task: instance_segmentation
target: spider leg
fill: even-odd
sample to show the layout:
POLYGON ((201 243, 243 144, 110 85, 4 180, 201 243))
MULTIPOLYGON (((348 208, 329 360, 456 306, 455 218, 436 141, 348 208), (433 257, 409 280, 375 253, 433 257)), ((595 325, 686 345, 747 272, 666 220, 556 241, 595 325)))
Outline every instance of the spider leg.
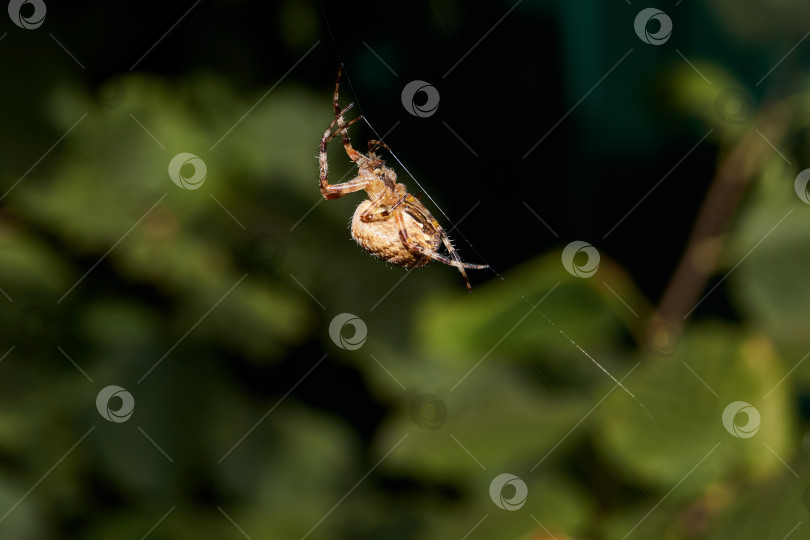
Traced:
POLYGON ((469 289, 469 282, 463 268, 474 269, 488 269, 489 265, 480 265, 462 262, 460 257, 452 244, 448 235, 443 228, 424 205, 413 197, 409 196, 405 203, 410 207, 421 213, 424 217, 430 221, 431 225, 439 235, 448 253, 454 262, 449 263, 445 261, 445 264, 449 264, 458 268, 467 283, 469 289))
POLYGON ((382 141, 372 139, 368 141, 368 154, 371 160, 377 160, 376 152, 375 151, 379 148, 384 148, 390 151, 390 147, 382 141))
POLYGON ((395 204, 386 206, 385 202, 390 199, 388 193, 384 192, 376 199, 360 215, 360 219, 365 222, 369 222, 383 220, 387 218, 400 206, 407 196, 407 195, 400 197, 395 204))
POLYGON ((340 80, 342 73, 342 64, 339 68, 333 98, 333 102, 336 118, 341 115, 339 104, 339 92, 340 80))
POLYGON ((366 189, 369 185, 369 181, 360 177, 355 178, 346 182, 338 184, 329 184, 327 178, 326 166, 324 161, 322 161, 321 169, 320 188, 322 196, 327 200, 330 200, 342 197, 351 193, 366 189))
MULTIPOLYGON (((347 127, 360 120, 362 116, 356 118, 343 125, 343 114, 351 108, 351 104, 341 111, 338 107, 337 115, 323 135, 320 146, 320 153, 319 157, 320 167, 320 189, 323 197, 328 200, 338 198, 353 192, 365 189, 368 185, 368 181, 359 178, 359 177, 345 183, 334 185, 328 183, 328 171, 327 148, 328 143, 334 138, 341 129, 344 133, 347 127), (334 129, 336 122, 339 126, 337 130, 334 129)), ((356 162, 360 162, 364 157, 349 146, 347 152, 352 159, 356 162), (354 154, 350 153, 350 149, 354 154)))
MULTIPOLYGON (((341 127, 334 129, 335 123, 342 119, 342 116, 332 121, 332 122, 325 132, 321 144, 321 149, 324 150, 326 146, 338 133, 342 133, 345 129, 364 118, 361 116, 353 119, 341 127)), ((349 145, 346 151, 352 161, 359 162, 364 159, 364 156, 355 150, 349 145)), ((349 109, 354 104, 350 104, 344 111, 349 109)))
POLYGON ((440 236, 445 247, 453 260, 464 265, 465 268, 478 269, 485 269, 490 267, 487 265, 478 265, 462 262, 448 235, 426 207, 418 200, 414 197, 409 195, 406 201, 407 205, 422 214, 425 218, 429 220, 432 226, 440 236))
POLYGON ((330 136, 330 140, 339 131, 342 139, 345 151, 353 161, 358 162, 363 156, 352 147, 348 134, 347 127, 363 118, 362 115, 354 119, 348 123, 344 124, 345 121, 343 115, 353 104, 342 110, 339 104, 339 95, 340 79, 342 72, 342 64, 338 72, 333 99, 333 106, 335 114, 335 119, 330 126, 330 132, 336 121, 338 126, 336 133, 330 136))
POLYGON ((440 235, 445 245, 454 256, 452 259, 448 257, 413 243, 409 240, 402 212, 395 212, 395 218, 398 226, 401 239, 406 246, 410 251, 424 255, 432 259, 447 265, 456 267, 462 275, 467 285, 468 291, 471 291, 471 285, 464 269, 484 269, 489 267, 486 265, 478 265, 462 262, 453 248, 440 226, 433 220, 434 226, 438 226, 437 231, 440 235))

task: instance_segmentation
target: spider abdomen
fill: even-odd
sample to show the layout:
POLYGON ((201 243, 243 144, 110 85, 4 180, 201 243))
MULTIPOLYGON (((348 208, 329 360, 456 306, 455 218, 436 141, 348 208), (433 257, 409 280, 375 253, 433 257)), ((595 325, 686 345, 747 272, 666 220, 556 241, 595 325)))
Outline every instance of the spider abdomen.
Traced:
MULTIPOLYGON (((357 208, 353 216, 351 224, 351 233, 354 240, 365 250, 373 256, 393 265, 409 268, 418 268, 424 266, 430 261, 430 257, 420 253, 416 253, 403 242, 398 225, 393 214, 381 219, 370 221, 363 221, 361 216, 373 202, 369 200, 364 200, 357 208)), ((406 210, 401 212, 409 242, 431 252, 437 251, 441 243, 441 238, 423 219, 419 219, 406 210)))

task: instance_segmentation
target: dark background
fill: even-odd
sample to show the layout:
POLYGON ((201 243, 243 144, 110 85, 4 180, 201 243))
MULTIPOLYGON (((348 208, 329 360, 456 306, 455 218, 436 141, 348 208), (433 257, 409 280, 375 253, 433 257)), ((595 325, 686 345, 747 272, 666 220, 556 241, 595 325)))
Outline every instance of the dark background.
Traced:
MULTIPOLYGON (((5 538, 709 538, 800 538, 807 520, 806 359, 810 215, 793 182, 808 165, 810 10, 806 3, 720 0, 651 3, 578 1, 464 2, 202 2, 164 4, 91 2, 68 6, 49 1, 43 25, 26 31, 4 15, 0 24, 0 149, 0 537, 5 538), (401 162, 382 152, 403 181, 449 230, 464 261, 490 264, 491 270, 470 271, 471 295, 455 269, 436 263, 412 273, 373 260, 350 240, 347 221, 364 194, 323 202, 317 184, 317 146, 331 119, 335 75, 343 64, 340 102, 367 118, 349 130, 357 149, 382 134, 401 162), (673 35, 661 45, 645 44, 633 28, 637 13, 654 5, 672 19, 673 35), (181 151, 197 155, 208 167, 204 185, 187 191, 171 182, 168 163, 181 151), (402 106, 402 89, 412 80, 428 81, 441 95, 435 115, 415 117, 402 106), (591 243, 600 255, 599 270, 587 279, 565 271, 562 248, 576 240, 591 243), (120 386, 134 398, 133 416, 120 422, 106 421, 95 397, 108 385, 120 386), (525 505, 508 512, 490 496, 490 483, 505 472, 529 486, 525 505), (361 348, 346 349, 330 335, 330 323, 342 313, 354 314, 368 330, 361 348), (755 408, 761 418, 754 436, 734 436, 722 413, 736 400, 755 408)), ((330 181, 351 178, 350 162, 336 141, 329 149, 330 181)), ((731 414, 738 428, 754 417, 731 414)))

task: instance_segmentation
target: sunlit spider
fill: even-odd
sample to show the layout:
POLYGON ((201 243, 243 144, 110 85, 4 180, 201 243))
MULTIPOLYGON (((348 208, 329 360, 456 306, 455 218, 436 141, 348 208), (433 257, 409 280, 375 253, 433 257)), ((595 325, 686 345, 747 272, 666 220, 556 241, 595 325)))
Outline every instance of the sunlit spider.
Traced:
POLYGON ((371 255, 391 264, 407 268, 419 268, 429 263, 432 259, 457 268, 463 276, 469 291, 471 286, 464 269, 485 269, 489 266, 462 262, 445 231, 422 203, 409 193, 404 185, 396 182, 397 176, 375 153, 378 148, 391 149, 384 143, 375 139, 368 142, 368 156, 353 149, 346 129, 363 118, 360 116, 346 123, 343 116, 354 104, 349 105, 341 111, 338 100, 341 71, 339 69, 333 100, 335 117, 324 134, 320 146, 320 190, 325 199, 330 200, 364 189, 370 199, 360 202, 354 213, 351 224, 351 233, 354 240, 371 255), (341 135, 345 151, 358 167, 358 177, 340 184, 328 184, 327 145, 339 132, 341 135), (442 243, 447 250, 449 257, 436 252, 442 243))

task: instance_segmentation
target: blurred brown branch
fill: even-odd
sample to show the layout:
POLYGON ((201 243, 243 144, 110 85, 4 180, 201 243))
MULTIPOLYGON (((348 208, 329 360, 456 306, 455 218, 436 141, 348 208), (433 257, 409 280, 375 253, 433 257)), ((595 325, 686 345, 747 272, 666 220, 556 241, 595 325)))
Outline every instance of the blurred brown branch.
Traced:
POLYGON ((699 296, 717 267, 724 244, 725 234, 737 210, 747 187, 766 161, 771 158, 774 151, 765 140, 778 147, 787 134, 792 110, 792 100, 786 99, 768 106, 760 113, 747 132, 732 149, 721 163, 713 179, 697 218, 684 253, 661 299, 656 317, 678 327, 682 326, 685 320, 695 306, 699 296))

